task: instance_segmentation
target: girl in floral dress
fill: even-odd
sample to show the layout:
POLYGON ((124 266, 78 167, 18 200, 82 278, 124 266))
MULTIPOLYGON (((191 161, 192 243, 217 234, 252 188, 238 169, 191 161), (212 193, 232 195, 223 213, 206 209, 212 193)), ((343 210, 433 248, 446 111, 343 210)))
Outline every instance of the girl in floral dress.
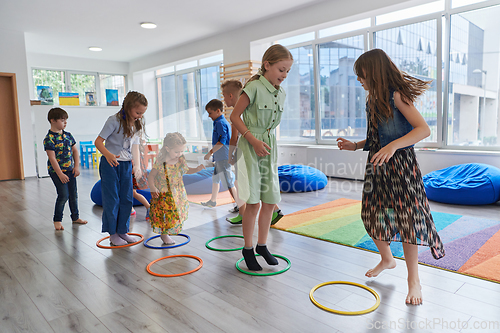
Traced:
POLYGON ((188 217, 188 203, 187 196, 182 177, 185 173, 191 174, 199 171, 205 167, 201 164, 196 168, 189 168, 183 155, 185 149, 186 141, 180 133, 176 132, 167 134, 163 142, 163 146, 149 175, 148 180, 152 196, 150 205, 150 222, 154 232, 161 234, 161 238, 166 245, 172 245, 176 243, 169 235, 178 235, 182 229, 183 223, 188 217))

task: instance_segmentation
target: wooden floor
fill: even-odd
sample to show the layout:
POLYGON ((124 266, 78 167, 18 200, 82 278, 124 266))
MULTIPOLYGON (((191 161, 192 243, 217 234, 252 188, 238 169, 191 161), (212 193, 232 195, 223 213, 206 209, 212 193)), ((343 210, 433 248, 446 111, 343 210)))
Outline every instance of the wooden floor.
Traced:
MULTIPOLYGON (((95 242, 104 235, 100 233, 102 208, 93 205, 88 194, 98 177, 97 171, 84 169, 78 180, 80 215, 89 221, 88 226, 71 225, 69 213, 65 212, 64 231, 54 231, 52 223, 55 189, 50 178, 0 182, 0 332, 366 332, 379 329, 384 332, 459 332, 500 332, 500 284, 490 282, 425 266, 419 266, 425 304, 421 306, 405 306, 406 270, 404 262, 399 259, 396 269, 382 273, 377 279, 364 278, 365 271, 378 263, 379 256, 373 253, 272 229, 267 243, 272 252, 286 256, 292 263, 291 269, 283 274, 266 277, 248 276, 237 271, 234 264, 241 256, 241 252, 218 252, 205 249, 205 242, 215 236, 241 233, 241 227, 231 225, 225 221, 230 205, 207 209, 191 203, 189 219, 185 224, 184 232, 192 238, 188 245, 168 250, 153 250, 140 245, 124 249, 99 249, 95 242), (309 292, 318 283, 343 279, 372 287, 381 296, 381 305, 373 313, 357 316, 341 316, 321 310, 309 301, 309 292), (189 254, 203 258, 204 265, 199 271, 182 277, 166 278, 152 276, 146 272, 146 264, 160 257, 178 254, 189 254), (469 329, 460 329, 466 324, 469 329)), ((280 205, 285 214, 340 198, 361 199, 362 182, 330 179, 328 187, 321 191, 301 194, 284 194, 280 205)), ((327 286, 316 291, 315 298, 326 306, 342 310, 360 310, 374 305, 374 298, 365 290, 348 286, 327 286)), ((500 204, 481 207, 454 206, 431 203, 432 210, 496 219, 500 217, 500 204)), ((158 273, 173 274, 193 269, 198 265, 195 259, 173 258, 156 263, 152 269, 158 273)), ((137 206, 137 217, 131 221, 131 231, 140 233, 147 237, 154 235, 144 218, 145 208, 137 206)), ((215 247, 241 247, 244 241, 238 238, 226 238, 210 243, 215 247)), ((281 260, 276 270, 286 268, 285 262, 281 260)))

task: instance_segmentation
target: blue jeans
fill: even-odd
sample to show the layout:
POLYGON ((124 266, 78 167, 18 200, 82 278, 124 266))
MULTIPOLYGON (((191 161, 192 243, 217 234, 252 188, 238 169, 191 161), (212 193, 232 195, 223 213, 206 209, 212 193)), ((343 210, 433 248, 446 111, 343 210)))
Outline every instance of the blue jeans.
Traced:
POLYGON ((119 165, 115 167, 111 167, 103 155, 99 165, 99 169, 101 180, 101 185, 103 212, 102 219, 102 232, 107 232, 111 235, 116 234, 126 234, 129 230, 129 224, 133 201, 132 174, 132 165, 131 161, 118 161, 119 165))
POLYGON ((53 221, 56 222, 62 222, 64 207, 69 198, 69 205, 71 213, 71 217, 72 221, 78 220, 79 216, 78 206, 77 183, 72 171, 64 172, 64 174, 69 177, 69 182, 63 184, 55 172, 49 172, 51 178, 56 188, 57 194, 56 204, 55 205, 53 221))

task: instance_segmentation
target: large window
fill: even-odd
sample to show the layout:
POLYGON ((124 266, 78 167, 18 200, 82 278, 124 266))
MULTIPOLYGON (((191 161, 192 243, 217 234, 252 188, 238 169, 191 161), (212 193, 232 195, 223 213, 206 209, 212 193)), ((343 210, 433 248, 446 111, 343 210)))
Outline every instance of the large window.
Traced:
POLYGON ((437 74, 437 20, 432 20, 413 24, 400 26, 393 28, 375 32, 374 37, 374 47, 384 50, 389 56, 399 69, 417 78, 427 81, 432 81, 430 89, 420 97, 414 104, 426 121, 431 130, 431 135, 424 140, 428 142, 437 142, 437 86, 436 82, 437 74))
POLYGON ((500 14, 500 5, 488 8, 451 15, 451 22, 449 68, 448 79, 449 79, 447 125, 447 135, 448 145, 457 146, 500 146, 499 109, 498 101, 500 73, 499 69, 500 57, 500 40, 497 35, 500 30, 500 22, 498 18, 500 14))
POLYGON ((157 77, 156 81, 158 89, 159 113, 159 132, 161 137, 170 132, 180 132, 186 139, 197 140, 211 140, 213 125, 213 121, 208 117, 208 113, 205 110, 205 106, 211 99, 220 99, 220 73, 219 64, 215 65, 214 64, 203 67, 196 67, 197 61, 187 63, 156 71, 157 77))
POLYGON ((294 63, 289 73, 287 78, 283 83, 283 87, 287 95, 281 122, 278 131, 280 140, 290 140, 297 141, 310 140, 314 139, 315 119, 314 75, 313 68, 313 50, 311 46, 306 46, 289 49, 294 59, 294 63))
POLYGON ((365 106, 366 96, 365 91, 359 83, 353 69, 354 62, 364 51, 364 35, 358 35, 351 37, 318 44, 318 50, 319 58, 318 62, 319 70, 319 99, 320 129, 320 140, 334 141, 338 136, 347 137, 364 137, 366 134, 366 121, 365 106))
POLYGON ((79 105, 82 106, 90 105, 95 106, 107 106, 105 89, 114 89, 118 90, 118 101, 121 106, 126 90, 125 75, 118 75, 69 71, 37 69, 33 69, 32 72, 34 93, 35 99, 39 99, 40 86, 49 87, 48 90, 53 92, 53 105, 59 105, 59 92, 71 92, 79 94, 79 105), (90 103, 86 97, 88 93, 92 93, 92 99, 90 103))

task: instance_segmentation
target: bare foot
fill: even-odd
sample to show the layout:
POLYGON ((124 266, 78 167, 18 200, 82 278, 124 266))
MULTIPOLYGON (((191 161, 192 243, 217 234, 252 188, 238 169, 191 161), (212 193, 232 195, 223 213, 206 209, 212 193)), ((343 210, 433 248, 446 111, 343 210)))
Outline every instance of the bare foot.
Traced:
POLYGON ((373 268, 368 270, 365 274, 366 277, 375 277, 379 275, 383 270, 388 269, 392 269, 396 267, 396 261, 392 258, 387 262, 381 260, 377 266, 373 268))
POLYGON ((89 222, 85 220, 83 220, 80 218, 74 221, 73 222, 73 223, 78 224, 86 224, 89 222))
POLYGON ((64 230, 64 227, 62 226, 62 222, 54 222, 55 231, 56 230, 64 230))
POLYGON ((166 234, 162 234, 160 237, 165 245, 174 245, 175 243, 175 242, 170 236, 166 234))
POLYGON ((408 281, 408 294, 406 298, 406 304, 419 305, 423 304, 423 300, 421 290, 421 286, 419 282, 420 281, 414 282, 412 282, 408 281))

